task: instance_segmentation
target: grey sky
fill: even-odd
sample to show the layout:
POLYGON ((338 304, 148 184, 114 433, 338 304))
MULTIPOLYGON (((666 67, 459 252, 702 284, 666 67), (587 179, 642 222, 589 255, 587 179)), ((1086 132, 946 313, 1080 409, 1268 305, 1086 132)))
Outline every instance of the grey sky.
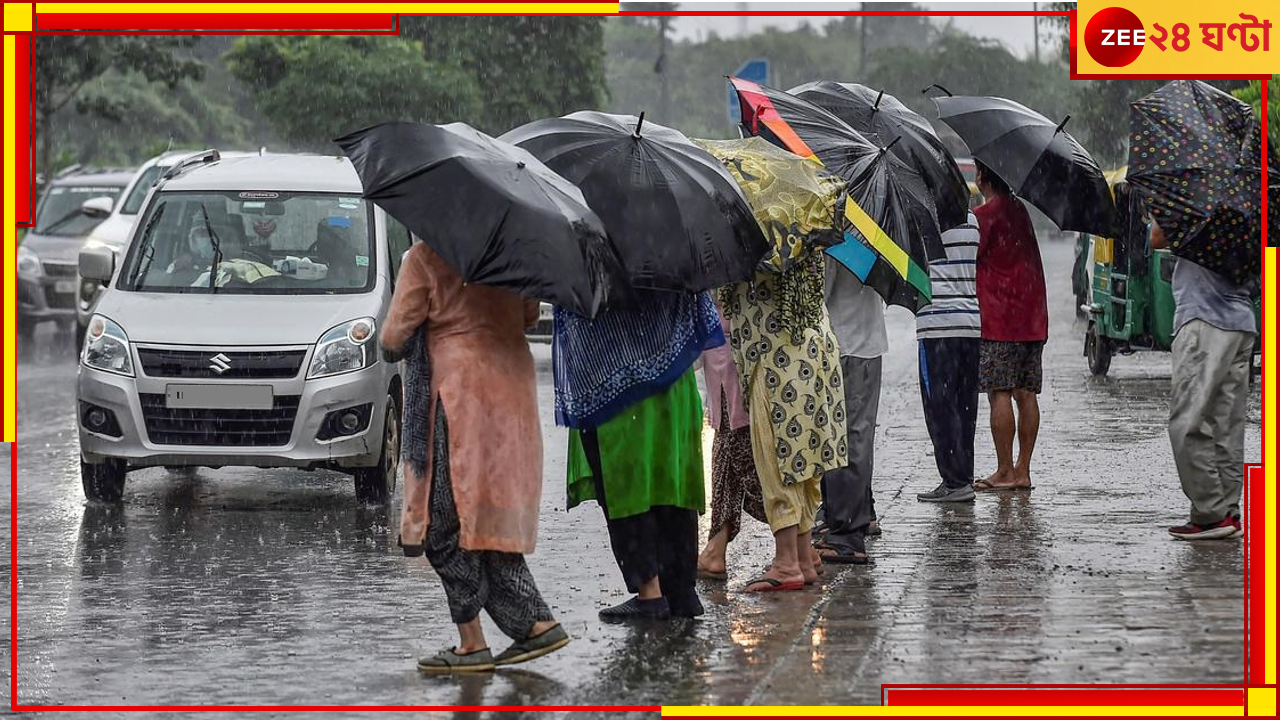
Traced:
MULTIPOLYGON (((720 17, 680 17, 674 24, 675 36, 680 39, 697 39, 712 30, 722 37, 733 37, 741 34, 744 23, 748 33, 754 33, 771 26, 786 30, 796 27, 807 20, 813 27, 820 27, 825 20, 820 17, 720 17)), ((1017 56, 1029 56, 1033 50, 1033 17, 955 17, 955 26, 973 35, 998 40, 1017 56)), ((755 11, 845 11, 861 9, 861 2, 831 2, 817 3, 795 2, 702 2, 682 3, 680 10, 734 11, 744 9, 755 11)), ((955 2, 917 2, 923 9, 936 11, 989 10, 1032 10, 1032 2, 999 2, 977 3, 955 2)), ((1056 37, 1041 21, 1041 52, 1055 48, 1056 37)), ((869 2, 867 9, 874 10, 875 2, 869 2)))

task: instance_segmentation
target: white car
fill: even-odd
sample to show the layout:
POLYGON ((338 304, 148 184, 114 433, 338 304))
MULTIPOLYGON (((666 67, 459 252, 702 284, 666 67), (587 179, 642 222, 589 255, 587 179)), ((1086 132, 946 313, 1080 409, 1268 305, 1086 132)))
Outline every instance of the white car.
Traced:
MULTIPOLYGON (((116 203, 110 214, 100 221, 88 235, 84 245, 86 249, 105 248, 118 255, 127 240, 148 195, 163 173, 186 158, 198 155, 199 151, 183 150, 166 152, 152 158, 140 166, 124 189, 122 201, 116 203)), ((77 276, 76 281, 76 349, 83 345, 85 331, 103 289, 98 282, 77 276)), ((227 152, 220 155, 225 159, 251 156, 255 153, 239 152, 227 152)))

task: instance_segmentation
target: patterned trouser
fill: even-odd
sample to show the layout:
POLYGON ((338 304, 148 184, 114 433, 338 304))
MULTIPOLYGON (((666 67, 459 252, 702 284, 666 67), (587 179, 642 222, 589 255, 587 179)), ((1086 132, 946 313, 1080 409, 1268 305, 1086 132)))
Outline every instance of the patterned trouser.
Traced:
MULTIPOLYGON (((494 551, 472 551, 461 548, 459 542, 460 525, 449 475, 447 458, 442 458, 435 466, 429 501, 429 526, 425 553, 444 586, 453 623, 462 624, 474 620, 482 609, 486 610, 502 632, 514 640, 525 640, 536 622, 554 620, 553 615, 540 594, 522 554, 494 551)), ((438 414, 437 431, 447 432, 447 421, 441 422, 438 414)), ((447 453, 447 441, 435 445, 438 453, 442 445, 447 453)))
POLYGON ((721 409, 712 449, 712 495, 709 537, 714 537, 722 528, 726 529, 730 542, 736 537, 741 527, 741 515, 743 511, 761 522, 767 523, 760 481, 756 471, 752 450, 750 425, 736 430, 729 427, 728 403, 722 390, 721 409))

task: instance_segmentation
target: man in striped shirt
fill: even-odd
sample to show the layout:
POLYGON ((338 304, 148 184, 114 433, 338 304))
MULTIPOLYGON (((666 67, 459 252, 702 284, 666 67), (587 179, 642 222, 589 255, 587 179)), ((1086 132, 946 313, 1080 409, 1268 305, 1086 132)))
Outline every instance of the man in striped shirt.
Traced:
POLYGON ((917 494, 918 500, 926 502, 969 502, 974 500, 974 446, 979 395, 979 355, 981 339, 981 323, 976 288, 976 260, 979 242, 977 218, 971 212, 964 224, 946 231, 941 235, 947 259, 930 262, 932 302, 916 314, 919 349, 919 379, 926 423, 934 448, 935 459, 942 481, 933 491, 917 494))

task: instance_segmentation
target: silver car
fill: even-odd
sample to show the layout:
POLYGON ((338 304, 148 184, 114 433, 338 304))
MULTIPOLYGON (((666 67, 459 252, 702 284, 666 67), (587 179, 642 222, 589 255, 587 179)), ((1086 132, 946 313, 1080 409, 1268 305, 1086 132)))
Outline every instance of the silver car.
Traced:
POLYGON ((104 501, 120 500, 128 470, 154 466, 232 466, 330 468, 352 473, 360 502, 384 503, 394 492, 399 444, 401 381, 399 366, 380 359, 376 331, 390 303, 395 275, 411 240, 404 227, 361 198, 362 188, 348 159, 328 156, 283 155, 226 159, 208 150, 166 171, 150 195, 118 266, 110 249, 87 250, 80 255, 81 276, 108 284, 90 321, 81 355, 77 389, 82 482, 87 498, 104 501))
POLYGON ((131 171, 87 169, 78 166, 61 173, 49 183, 38 206, 35 227, 25 236, 16 254, 16 322, 18 338, 28 340, 40 322, 55 321, 63 330, 70 330, 75 322, 78 256, 92 230, 112 212, 132 175, 131 171))

